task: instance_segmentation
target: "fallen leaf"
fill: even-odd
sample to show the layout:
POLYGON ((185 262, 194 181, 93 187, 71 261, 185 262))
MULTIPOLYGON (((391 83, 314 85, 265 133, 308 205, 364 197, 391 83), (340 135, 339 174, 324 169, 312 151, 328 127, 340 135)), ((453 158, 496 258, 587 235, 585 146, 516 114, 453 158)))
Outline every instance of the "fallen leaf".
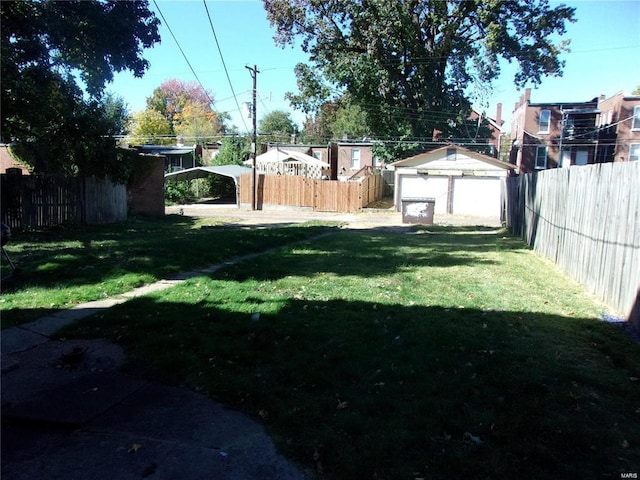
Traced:
POLYGON ((343 402, 338 399, 337 402, 338 402, 337 407, 337 409, 344 409, 348 407, 348 402, 346 401, 343 402))
POLYGON ((129 450, 128 453, 137 453, 137 451, 143 446, 140 444, 136 443, 135 442, 129 450))
POLYGON ((479 437, 475 436, 468 432, 464 432, 463 439, 468 442, 473 443, 477 445, 481 445, 484 443, 479 437))

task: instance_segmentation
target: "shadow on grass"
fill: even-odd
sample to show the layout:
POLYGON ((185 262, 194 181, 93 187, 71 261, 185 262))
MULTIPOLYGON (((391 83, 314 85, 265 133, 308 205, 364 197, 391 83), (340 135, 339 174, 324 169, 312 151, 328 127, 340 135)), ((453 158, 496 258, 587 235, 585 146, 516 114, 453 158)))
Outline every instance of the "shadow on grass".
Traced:
POLYGON ((397 228, 365 230, 343 230, 333 235, 279 252, 277 264, 270 256, 259 257, 243 265, 235 265, 228 274, 222 273, 223 278, 241 281, 251 278, 258 280, 271 280, 291 275, 291 266, 295 264, 295 276, 315 275, 319 270, 341 276, 360 276, 364 278, 379 275, 385 275, 404 270, 408 267, 443 267, 495 265, 500 259, 489 254, 528 250, 525 244, 516 238, 502 234, 502 230, 493 229, 482 232, 472 229, 453 227, 443 227, 433 232, 415 228, 399 232, 397 228))
POLYGON ((587 478, 618 477, 620 472, 634 471, 640 463, 640 421, 638 417, 640 365, 636 346, 613 326, 587 319, 526 312, 489 311, 353 301, 262 300, 254 296, 232 300, 184 287, 176 297, 140 298, 108 310, 100 316, 61 333, 65 336, 105 337, 126 345, 132 371, 166 382, 187 385, 264 420, 283 452, 312 467, 321 463, 325 474, 337 479, 370 478, 587 478), (193 291, 193 304, 184 300, 193 291), (262 312, 257 321, 254 312, 262 312))
POLYGON ((285 242, 301 240, 328 230, 326 226, 309 226, 294 234, 290 224, 272 228, 233 229, 220 225, 208 225, 194 229, 195 219, 177 215, 156 219, 132 220, 120 224, 101 227, 91 227, 69 230, 54 230, 17 233, 7 248, 13 260, 20 268, 20 273, 3 287, 3 293, 11 293, 32 288, 62 288, 95 284, 131 274, 148 275, 155 279, 222 261, 234 256, 263 250, 281 245, 285 242))

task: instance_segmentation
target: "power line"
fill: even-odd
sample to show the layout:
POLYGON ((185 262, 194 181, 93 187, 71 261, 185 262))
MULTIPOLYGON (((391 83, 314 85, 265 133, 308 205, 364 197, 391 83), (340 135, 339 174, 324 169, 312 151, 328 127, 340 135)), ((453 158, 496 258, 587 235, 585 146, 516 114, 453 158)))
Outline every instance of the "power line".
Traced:
POLYGON ((170 33, 183 57, 204 93, 209 101, 212 108, 219 117, 220 114, 215 107, 214 101, 209 95, 207 91, 203 85, 194 69, 183 50, 175 35, 170 27, 159 6, 156 0, 153 0, 154 4, 164 23, 170 33))
POLYGON ((235 101, 238 112, 240 113, 240 117, 247 132, 249 131, 246 123, 236 95, 231 81, 225 61, 218 40, 212 20, 205 0, 203 2, 207 15, 209 22, 214 38, 221 60, 232 94, 235 101))

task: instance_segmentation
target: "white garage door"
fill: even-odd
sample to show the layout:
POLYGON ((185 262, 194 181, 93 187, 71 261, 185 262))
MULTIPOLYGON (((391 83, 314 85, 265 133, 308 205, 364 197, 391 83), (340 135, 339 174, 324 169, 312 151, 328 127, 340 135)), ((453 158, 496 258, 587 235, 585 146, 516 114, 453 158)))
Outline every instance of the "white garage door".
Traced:
POLYGON ((434 213, 439 214, 446 213, 447 207, 447 201, 448 181, 447 177, 422 176, 408 176, 402 175, 400 178, 400 190, 402 198, 436 198, 434 213))
POLYGON ((477 178, 465 177, 454 179, 453 213, 458 214, 484 216, 500 216, 500 179, 496 178, 477 178))

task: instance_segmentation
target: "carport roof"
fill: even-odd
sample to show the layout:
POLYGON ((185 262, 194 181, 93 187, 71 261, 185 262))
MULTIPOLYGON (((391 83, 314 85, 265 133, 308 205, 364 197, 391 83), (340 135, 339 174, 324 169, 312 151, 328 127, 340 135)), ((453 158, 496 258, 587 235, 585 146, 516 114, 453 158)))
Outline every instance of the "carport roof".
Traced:
POLYGON ((175 181, 192 180, 198 178, 203 178, 213 174, 220 175, 233 178, 236 184, 238 184, 240 176, 245 173, 249 173, 253 170, 250 168, 238 165, 222 165, 220 166, 207 166, 191 168, 165 174, 165 179, 171 181, 175 181))

